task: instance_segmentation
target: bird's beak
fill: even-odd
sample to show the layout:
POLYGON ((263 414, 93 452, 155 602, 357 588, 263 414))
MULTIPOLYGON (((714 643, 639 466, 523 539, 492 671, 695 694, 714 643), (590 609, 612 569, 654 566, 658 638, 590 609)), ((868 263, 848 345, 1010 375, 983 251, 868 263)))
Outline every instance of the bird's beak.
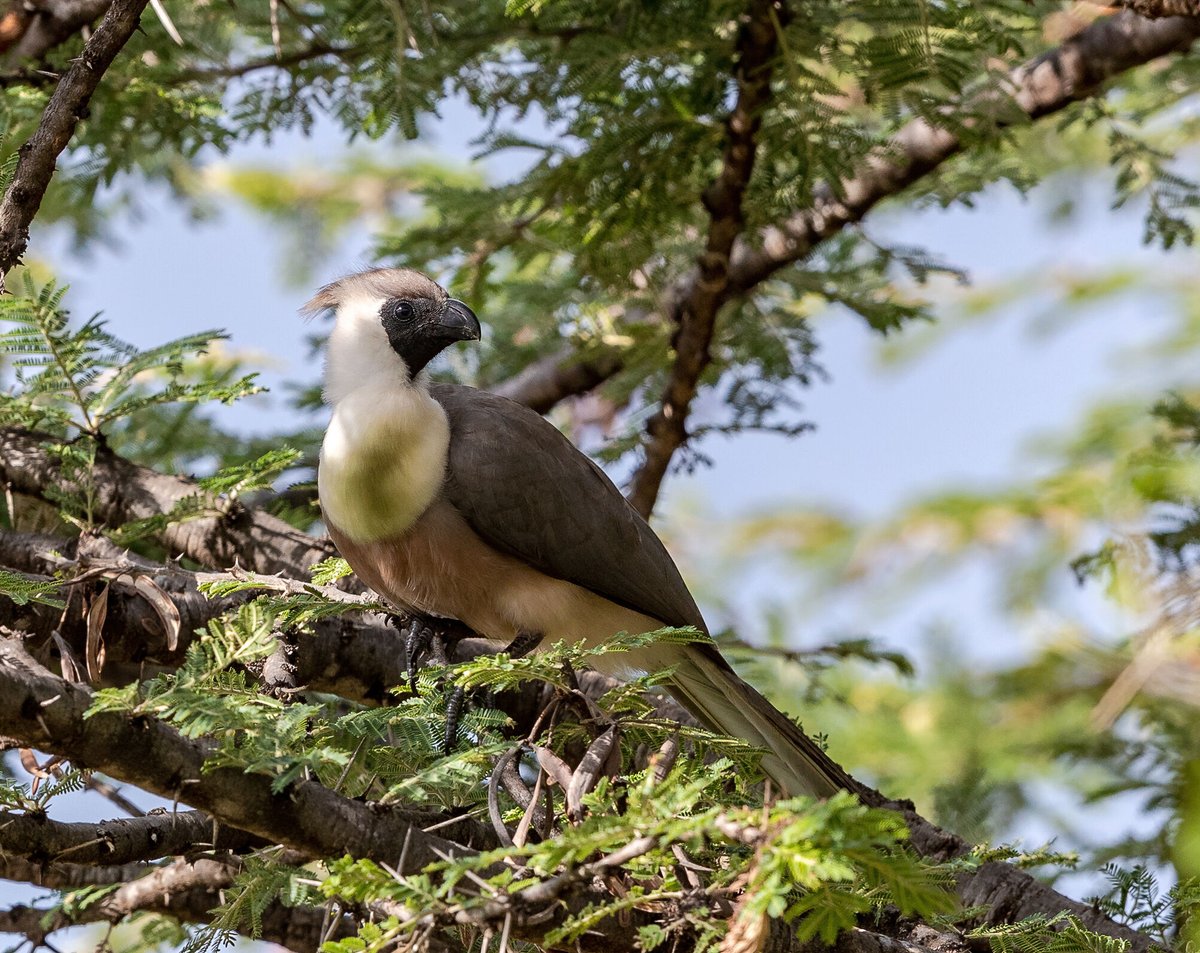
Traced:
POLYGON ((481 340, 481 326, 474 312, 464 303, 456 299, 449 299, 445 308, 437 324, 439 335, 452 340, 481 340))

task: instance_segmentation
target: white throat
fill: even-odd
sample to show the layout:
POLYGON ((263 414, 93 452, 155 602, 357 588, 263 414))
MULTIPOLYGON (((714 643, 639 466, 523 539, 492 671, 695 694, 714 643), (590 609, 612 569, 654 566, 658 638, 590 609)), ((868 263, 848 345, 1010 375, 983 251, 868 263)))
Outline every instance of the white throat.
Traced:
POLYGON ((449 425, 443 409, 429 394, 423 380, 411 381, 403 359, 391 348, 379 316, 380 300, 355 298, 341 304, 328 345, 324 390, 325 401, 333 406, 332 417, 323 442, 318 477, 319 495, 325 520, 356 542, 368 542, 403 534, 417 520, 437 496, 443 482, 449 442, 449 425))
POLYGON ((380 317, 383 299, 356 297, 345 302, 338 308, 334 327, 327 343, 324 386, 323 390, 326 403, 336 406, 345 397, 360 387, 400 383, 408 384, 410 377, 406 364, 390 345, 380 317))

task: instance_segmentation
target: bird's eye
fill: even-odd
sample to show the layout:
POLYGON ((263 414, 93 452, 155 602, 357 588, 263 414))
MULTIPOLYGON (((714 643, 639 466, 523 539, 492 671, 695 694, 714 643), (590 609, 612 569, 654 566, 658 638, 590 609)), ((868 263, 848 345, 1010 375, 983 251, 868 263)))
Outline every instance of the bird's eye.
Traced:
POLYGON ((390 316, 403 321, 407 321, 413 319, 416 315, 416 309, 411 301, 404 299, 392 299, 385 307, 385 316, 390 312, 390 316))

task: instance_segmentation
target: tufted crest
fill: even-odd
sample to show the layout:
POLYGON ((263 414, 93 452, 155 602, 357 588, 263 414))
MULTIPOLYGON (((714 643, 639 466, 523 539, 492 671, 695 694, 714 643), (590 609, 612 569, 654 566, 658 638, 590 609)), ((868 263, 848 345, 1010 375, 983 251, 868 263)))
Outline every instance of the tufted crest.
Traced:
POLYGON ((324 286, 301 308, 301 314, 312 316, 326 309, 335 309, 344 302, 355 297, 383 299, 400 298, 428 298, 444 302, 448 296, 442 288, 427 276, 417 270, 397 268, 373 268, 348 275, 324 286))

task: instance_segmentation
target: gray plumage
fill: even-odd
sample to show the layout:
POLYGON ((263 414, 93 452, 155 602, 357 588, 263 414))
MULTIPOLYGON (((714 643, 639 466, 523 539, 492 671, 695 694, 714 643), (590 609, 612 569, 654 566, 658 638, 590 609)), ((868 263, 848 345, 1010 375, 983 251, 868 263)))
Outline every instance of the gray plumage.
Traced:
MULTIPOLYGON (((418 273, 378 269, 323 288, 310 306, 337 308, 338 323, 331 337, 326 392, 335 412, 323 446, 319 486, 330 535, 365 582, 403 607, 459 619, 489 638, 507 642, 517 634, 598 642, 618 633, 668 626, 692 626, 706 633, 704 619, 663 543, 599 468, 543 417, 512 401, 468 387, 430 382, 410 373, 405 351, 412 348, 421 367, 431 339, 461 340, 470 310, 418 273), (397 314, 416 315, 397 325, 397 314)), ((735 673, 711 644, 658 643, 622 657, 628 669, 673 671, 665 687, 709 729, 741 737, 765 749, 763 771, 787 793, 826 796, 855 783, 789 720, 735 673)))
POLYGON ((626 501, 604 472, 544 418, 520 404, 484 391, 452 384, 431 383, 427 389, 447 413, 451 431, 449 463, 442 492, 486 542, 556 577, 574 583, 671 626, 692 626, 707 632, 703 617, 664 545, 642 517, 626 501))

